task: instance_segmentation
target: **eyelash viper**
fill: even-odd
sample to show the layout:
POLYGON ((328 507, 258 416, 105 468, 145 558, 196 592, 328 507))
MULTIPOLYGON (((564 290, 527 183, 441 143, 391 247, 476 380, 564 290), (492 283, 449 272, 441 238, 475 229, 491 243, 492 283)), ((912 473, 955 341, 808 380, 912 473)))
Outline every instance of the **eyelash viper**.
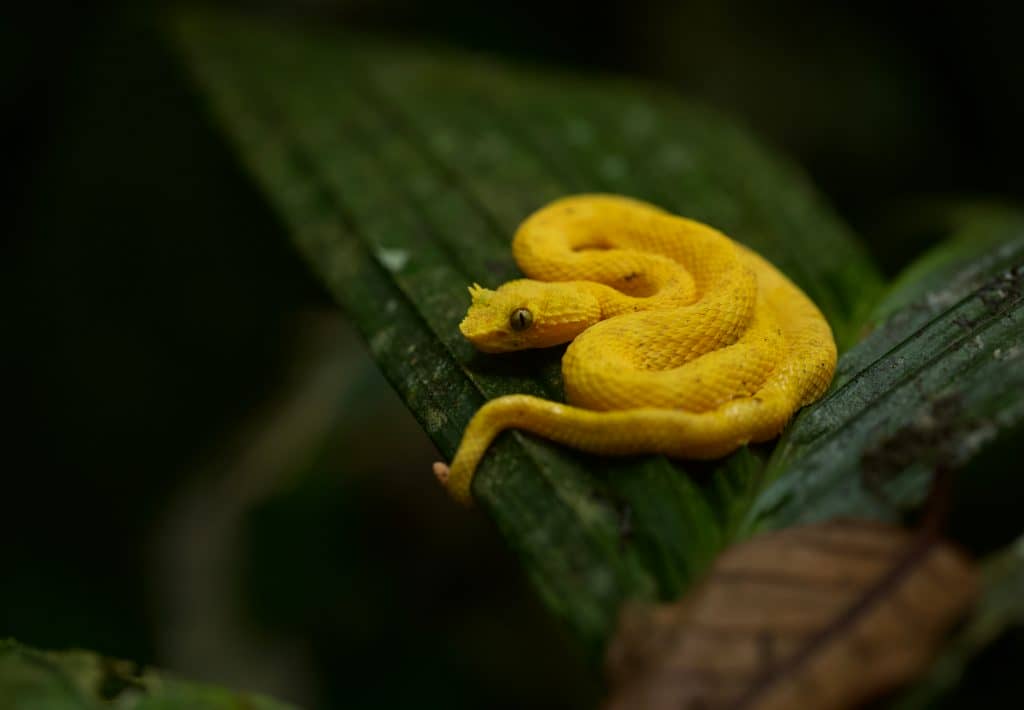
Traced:
POLYGON ((657 453, 677 458, 717 459, 747 443, 777 437, 795 411, 822 396, 831 381, 836 365, 836 347, 829 324, 811 300, 769 262, 711 227, 628 197, 596 194, 562 198, 538 210, 521 224, 512 242, 514 257, 527 278, 509 282, 494 290, 471 286, 472 303, 459 329, 480 351, 502 352, 570 342, 561 364, 568 405, 526 395, 506 395, 487 402, 470 421, 451 466, 435 462, 434 472, 457 501, 470 503, 473 473, 493 439, 505 428, 523 429, 574 448, 605 455, 657 453))

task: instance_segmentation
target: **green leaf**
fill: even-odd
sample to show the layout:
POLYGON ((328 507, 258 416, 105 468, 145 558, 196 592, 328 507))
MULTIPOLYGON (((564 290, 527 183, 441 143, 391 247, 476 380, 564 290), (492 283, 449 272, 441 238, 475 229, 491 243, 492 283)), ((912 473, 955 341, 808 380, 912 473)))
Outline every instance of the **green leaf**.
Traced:
POLYGON ((8 639, 0 641, 0 710, 98 710, 115 704, 121 710, 157 710, 187 708, 191 710, 285 710, 295 707, 259 695, 241 692, 180 680, 153 670, 141 670, 132 662, 106 658, 92 652, 79 650, 58 652, 42 651, 30 648, 8 639))
POLYGON ((745 532, 848 515, 892 519, 923 501, 936 469, 960 469, 998 436, 1021 426, 1024 416, 1024 260, 1024 218, 1005 214, 976 222, 964 229, 973 239, 954 239, 940 245, 912 265, 874 310, 880 324, 858 345, 841 357, 834 382, 825 397, 801 412, 774 452, 765 475, 770 484, 759 497, 744 525, 745 532))
MULTIPOLYGON (((852 343, 881 287, 881 279, 854 239, 793 167, 767 152, 729 120, 650 86, 512 68, 475 56, 378 43, 339 34, 298 33, 223 14, 180 15, 176 37, 212 108, 310 264, 361 330, 381 368, 447 458, 453 454, 466 423, 484 400, 513 391, 561 399, 558 349, 503 359, 478 355, 456 330, 468 304, 466 286, 475 281, 491 287, 518 275, 508 245, 519 221, 551 199, 575 192, 608 191, 644 198, 676 212, 710 222, 773 260, 822 307, 842 344, 852 343)), ((690 479, 664 458, 596 460, 517 433, 503 434, 482 464, 473 491, 517 551, 545 603, 596 650, 607 636, 624 597, 674 597, 706 567, 750 503, 761 469, 758 458, 744 452, 717 467, 685 467, 699 475, 690 479)))

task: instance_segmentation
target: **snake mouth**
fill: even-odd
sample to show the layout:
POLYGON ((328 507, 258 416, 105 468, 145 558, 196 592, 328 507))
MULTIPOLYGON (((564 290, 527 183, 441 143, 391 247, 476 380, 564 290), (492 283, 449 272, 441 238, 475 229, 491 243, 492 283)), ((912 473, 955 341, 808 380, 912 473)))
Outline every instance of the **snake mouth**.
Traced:
POLYGON ((479 351, 487 353, 502 353, 532 349, 541 349, 557 346, 571 341, 580 333, 592 324, 588 320, 564 321, 555 326, 540 328, 535 327, 523 332, 514 332, 507 328, 495 327, 491 322, 483 323, 467 317, 460 325, 460 331, 479 351))
POLYGON ((499 354, 517 352, 528 348, 521 343, 503 343, 498 345, 487 343, 474 342, 474 346, 481 352, 489 354, 499 354))
POLYGON ((508 330, 492 328, 489 323, 482 323, 472 317, 467 317, 461 323, 459 328, 464 337, 468 340, 479 350, 490 353, 504 352, 521 349, 522 345, 518 338, 514 338, 508 330))

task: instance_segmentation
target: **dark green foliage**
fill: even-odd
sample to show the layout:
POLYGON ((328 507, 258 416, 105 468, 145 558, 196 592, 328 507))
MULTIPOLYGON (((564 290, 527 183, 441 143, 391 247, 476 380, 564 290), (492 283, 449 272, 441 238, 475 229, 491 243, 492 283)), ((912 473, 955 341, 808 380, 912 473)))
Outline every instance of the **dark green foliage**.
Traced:
MULTIPOLYGON (((480 357, 455 328, 469 302, 465 287, 474 280, 491 287, 517 274, 508 246, 510 235, 524 215, 552 198, 571 192, 610 191, 635 195, 716 224, 775 260, 821 303, 841 337, 852 340, 857 317, 880 286, 880 279, 851 237, 791 167, 766 154, 747 135, 715 114, 645 88, 597 84, 566 75, 546 81, 498 67, 395 48, 309 38, 204 16, 192 16, 183 23, 183 36, 191 61, 245 159, 288 224, 301 250, 363 331, 373 355, 445 455, 451 455, 470 416, 486 398, 514 391, 560 397, 557 350, 508 359, 480 357)), ((626 462, 596 461, 514 434, 502 438, 483 466, 474 492, 518 550, 547 604, 597 646, 609 631, 621 600, 628 596, 673 596, 703 568, 725 541, 709 503, 676 466, 657 458, 626 462)))
POLYGON ((725 545, 752 531, 841 513, 890 517, 922 500, 936 464, 962 465, 997 432, 1017 425, 1024 413, 996 372, 1017 355, 1021 234, 1008 218, 980 247, 948 247, 916 267, 881 301, 881 279, 846 228, 825 207, 798 173, 720 116, 647 87, 521 72, 478 59, 372 43, 350 37, 301 35, 228 17, 194 14, 180 18, 178 38, 219 119, 307 259, 366 337, 376 360, 445 456, 453 455, 465 424, 484 400, 513 390, 559 397, 558 350, 501 359, 479 356, 456 330, 469 299, 464 290, 472 281, 493 287, 517 274, 507 243, 524 215, 554 198, 579 191, 629 194, 712 223, 774 261, 820 305, 845 350, 875 321, 882 324, 843 356, 836 382, 824 400, 802 413, 776 450, 742 451, 716 466, 671 463, 662 457, 613 461, 581 456, 516 433, 505 434, 485 459, 474 487, 475 496, 500 527, 547 604, 595 650, 601 648, 624 598, 676 597, 725 545))
MULTIPOLYGON (((374 345, 374 355, 448 455, 469 415, 486 396, 513 390, 559 395, 557 351, 503 359, 475 356, 455 332, 470 280, 493 285, 516 273, 506 248, 512 229, 529 210, 566 191, 600 189, 637 195, 721 225, 768 254, 822 303, 848 352, 831 403, 803 414, 780 447, 762 446, 716 464, 600 461, 509 434, 477 491, 546 601, 596 652, 621 597, 681 595, 723 546, 754 531, 844 512, 913 520, 935 463, 959 464, 949 536, 988 561, 984 599, 941 659, 904 701, 911 707, 999 706, 1016 675, 1000 671, 999 658, 1019 666, 1024 644, 1020 543, 1021 457, 1019 310, 995 278, 1019 262, 1020 217, 1003 209, 913 209, 881 219, 913 193, 1019 189, 1019 139, 1010 74, 1014 42, 992 42, 991 10, 937 12, 939 27, 911 39, 898 28, 920 26, 918 15, 886 5, 867 11, 885 24, 887 42, 856 42, 865 18, 808 6, 792 24, 775 7, 702 2, 691 8, 604 18, 616 31, 564 37, 573 11, 546 11, 542 29, 517 5, 424 4, 411 22, 408 3, 373 5, 379 23, 445 39, 555 61, 626 68, 735 110, 801 158, 891 274, 925 243, 951 236, 887 287, 796 174, 719 115, 647 87, 499 67, 475 57, 376 44, 340 35, 311 38, 224 17, 192 16, 185 32, 226 124, 207 120, 174 47, 155 41, 159 1, 108 13, 115 2, 33 10, 35 30, 15 21, 4 25, 12 99, 15 240, 6 256, 10 335, 7 400, 17 423, 10 442, 3 616, 7 631, 38 646, 85 645, 249 687, 279 687, 233 654, 168 652, 160 637, 179 620, 158 603, 193 584, 188 574, 154 585, 152 540, 179 493, 201 476, 215 482, 222 499, 245 506, 225 480, 220 441, 257 441, 246 422, 271 399, 305 329, 292 321, 295 312, 327 304, 262 199, 269 194, 317 272, 374 345), (240 139, 261 191, 245 180, 220 138, 240 139), (930 47, 943 55, 931 82, 914 71, 930 47), (580 41, 603 59, 580 61, 580 41), (216 466, 192 467, 212 454, 216 466)), ((316 644, 319 674, 345 703, 379 705, 378 676, 404 679, 386 698, 472 706, 487 692, 513 706, 527 698, 565 705, 558 691, 572 685, 559 644, 530 626, 516 567, 493 546, 487 520, 447 508, 424 467, 395 465, 396 449, 425 451, 417 432, 358 406, 361 426, 342 420, 326 438, 337 459, 297 472, 297 495, 277 495, 257 512, 246 554, 253 571, 233 585, 236 603, 254 605, 258 621, 316 644), (390 453, 369 465, 352 459, 377 447, 390 453)), ((47 707, 141 700, 137 667, 84 653, 52 655, 0 644, 0 700, 44 698, 47 707)), ((178 684, 151 702, 194 708, 196 687, 178 684)), ((333 3, 259 4, 334 19, 333 3)), ((378 406, 385 393, 373 388, 357 397, 378 406)), ((342 3, 363 20, 370 5, 342 3)), ((242 696, 205 688, 206 698, 242 696)))
POLYGON ((113 705, 124 710, 166 710, 184 708, 195 710, 285 710, 294 707, 261 696, 182 681, 151 670, 138 669, 132 662, 109 659, 87 651, 47 652, 35 650, 9 640, 0 640, 0 710, 96 710, 113 705))
POLYGON ((452 455, 469 418, 485 399, 515 391, 559 398, 558 350, 502 358, 477 355, 456 329, 468 303, 467 284, 494 286, 517 274, 507 243, 522 217, 555 197, 575 192, 606 191, 632 195, 713 224, 766 256, 803 287, 828 316, 844 354, 827 397, 801 413, 780 444, 742 451, 715 465, 674 464, 660 457, 600 461, 515 433, 503 435, 483 463, 473 491, 517 553, 545 603, 597 653, 609 634, 622 600, 677 597, 724 546, 757 530, 839 515, 895 518, 921 503, 938 468, 958 469, 1024 419, 1024 370, 1021 365, 1024 230, 1018 217, 1008 213, 969 221, 972 238, 955 239, 910 268, 884 296, 881 278, 855 240, 791 166, 760 148, 744 131, 712 112, 647 87, 561 75, 536 75, 474 58, 367 42, 350 37, 301 34, 229 17, 194 14, 179 18, 177 37, 211 107, 309 263, 361 330, 376 361, 446 457, 452 455))

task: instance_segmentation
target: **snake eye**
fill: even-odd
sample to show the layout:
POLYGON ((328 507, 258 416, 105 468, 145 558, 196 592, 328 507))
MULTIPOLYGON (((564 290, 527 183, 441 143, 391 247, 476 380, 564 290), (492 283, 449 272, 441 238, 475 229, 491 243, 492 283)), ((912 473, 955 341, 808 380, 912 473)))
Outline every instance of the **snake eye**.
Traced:
POLYGON ((509 319, 510 327, 515 331, 522 331, 530 327, 533 321, 533 316, 530 310, 523 308, 516 308, 511 314, 509 319))

